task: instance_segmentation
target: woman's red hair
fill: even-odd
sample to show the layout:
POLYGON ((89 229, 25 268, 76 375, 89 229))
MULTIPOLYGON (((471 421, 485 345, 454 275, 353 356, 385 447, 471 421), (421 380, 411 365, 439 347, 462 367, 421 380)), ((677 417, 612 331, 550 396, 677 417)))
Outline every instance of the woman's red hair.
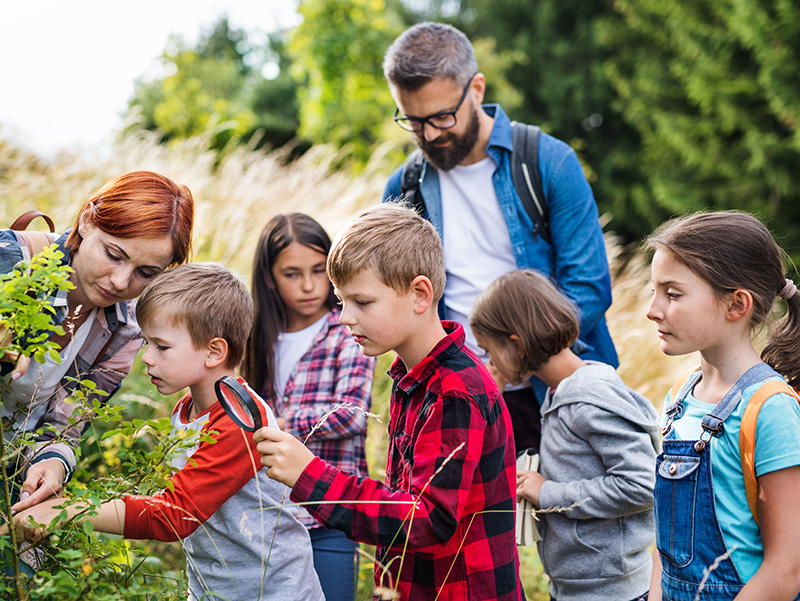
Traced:
POLYGON ((163 175, 149 171, 135 171, 123 175, 104 185, 82 208, 66 243, 67 247, 74 252, 80 248, 81 240, 78 230, 80 216, 87 210, 90 222, 109 235, 121 238, 154 237, 169 235, 173 239, 174 252, 170 265, 182 264, 188 260, 191 250, 194 204, 192 194, 186 186, 177 184, 163 175))

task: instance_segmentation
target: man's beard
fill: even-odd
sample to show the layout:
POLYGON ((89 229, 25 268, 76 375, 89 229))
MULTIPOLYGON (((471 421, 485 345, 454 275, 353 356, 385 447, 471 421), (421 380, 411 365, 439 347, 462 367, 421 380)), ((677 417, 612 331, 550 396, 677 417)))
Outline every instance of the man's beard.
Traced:
POLYGON ((473 149, 479 138, 480 122, 477 110, 473 105, 467 128, 463 134, 458 135, 445 131, 433 142, 428 142, 423 136, 417 136, 417 143, 425 156, 439 171, 448 171, 463 161, 473 149), (438 147, 434 145, 448 140, 452 143, 444 147, 438 147))

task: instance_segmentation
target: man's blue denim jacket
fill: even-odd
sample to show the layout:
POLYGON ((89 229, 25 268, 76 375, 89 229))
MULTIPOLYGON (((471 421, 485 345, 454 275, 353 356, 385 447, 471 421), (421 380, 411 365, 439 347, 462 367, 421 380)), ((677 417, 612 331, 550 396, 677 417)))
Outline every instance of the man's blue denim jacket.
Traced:
MULTIPOLYGON (((497 167, 492 177, 497 197, 507 225, 516 262, 518 268, 531 268, 548 275, 576 305, 580 312, 580 342, 575 348, 584 359, 593 359, 618 367, 618 358, 603 315, 611 304, 611 281, 603 238, 594 197, 575 152, 563 142, 542 132, 539 142, 539 166, 548 214, 552 245, 534 233, 533 222, 525 210, 513 186, 510 167, 512 144, 511 122, 499 105, 483 105, 484 110, 495 119, 486 152, 495 162, 497 167)), ((423 170, 420 192, 424 201, 428 218, 442 238, 443 228, 441 198, 437 170, 426 161, 423 170)), ((383 195, 383 201, 401 196, 402 166, 390 176, 383 195)), ((448 319, 443 301, 439 306, 441 319, 448 319)))

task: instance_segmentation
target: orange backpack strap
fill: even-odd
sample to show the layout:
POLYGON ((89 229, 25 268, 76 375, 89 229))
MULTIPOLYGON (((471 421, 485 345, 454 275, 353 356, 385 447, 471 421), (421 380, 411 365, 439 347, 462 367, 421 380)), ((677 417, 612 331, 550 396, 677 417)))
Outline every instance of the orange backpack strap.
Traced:
POLYGON ((749 401, 743 414, 740 429, 739 442, 740 456, 742 468, 747 501, 751 512, 756 522, 760 526, 758 503, 758 491, 754 463, 756 428, 758 416, 761 408, 768 399, 776 394, 785 393, 795 397, 800 403, 800 397, 785 381, 769 380, 760 386, 749 401))

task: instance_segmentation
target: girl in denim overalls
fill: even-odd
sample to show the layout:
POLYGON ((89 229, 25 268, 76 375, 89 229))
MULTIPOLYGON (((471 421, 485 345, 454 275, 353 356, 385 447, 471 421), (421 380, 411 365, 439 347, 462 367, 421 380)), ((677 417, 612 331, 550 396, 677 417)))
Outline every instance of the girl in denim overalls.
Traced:
POLYGON ((666 223, 646 243, 654 252, 652 267, 654 295, 647 317, 657 324, 662 352, 671 356, 700 351, 701 367, 673 397, 667 395, 663 434, 664 452, 658 457, 655 496, 657 542, 650 598, 674 601, 711 600, 792 600, 800 596, 800 407, 793 395, 778 394, 768 399, 761 409, 756 429, 755 468, 758 485, 759 524, 748 507, 739 451, 739 431, 744 407, 763 381, 785 377, 792 386, 800 384, 800 296, 795 285, 784 276, 782 252, 764 226, 752 216, 734 211, 693 215, 666 223), (750 340, 753 328, 763 323, 777 295, 786 301, 788 310, 759 357, 750 340))

